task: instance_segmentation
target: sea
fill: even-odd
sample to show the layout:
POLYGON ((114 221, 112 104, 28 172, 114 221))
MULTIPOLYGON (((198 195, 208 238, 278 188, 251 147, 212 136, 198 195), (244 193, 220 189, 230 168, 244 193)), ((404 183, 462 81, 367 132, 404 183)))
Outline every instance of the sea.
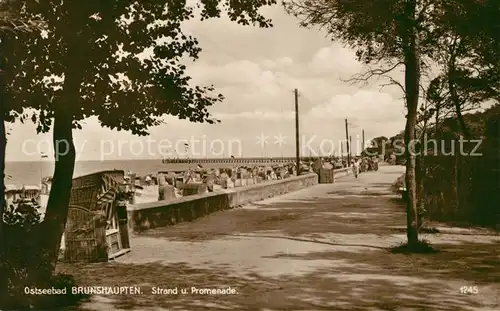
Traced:
MULTIPOLYGON (((197 163, 172 163, 164 164, 161 160, 117 160, 95 161, 77 161, 75 164, 75 169, 73 177, 76 177, 105 170, 115 170, 131 171, 139 176, 143 176, 149 174, 155 174, 160 171, 167 171, 171 170, 176 171, 186 170, 196 167, 197 163)), ((27 185, 39 185, 41 181, 42 177, 52 176, 54 171, 54 161, 38 161, 36 162, 6 162, 5 175, 6 173, 5 183, 18 186, 27 185)), ((223 166, 228 168, 228 164, 203 163, 203 168, 215 168, 223 166)))

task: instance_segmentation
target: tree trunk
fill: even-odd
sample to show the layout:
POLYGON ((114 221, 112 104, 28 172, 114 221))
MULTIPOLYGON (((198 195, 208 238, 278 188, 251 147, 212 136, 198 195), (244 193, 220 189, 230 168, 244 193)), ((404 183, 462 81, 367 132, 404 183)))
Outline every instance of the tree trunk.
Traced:
POLYGON ((458 122, 464 136, 464 137, 468 138, 470 137, 469 132, 462 114, 462 105, 456 87, 455 78, 456 80, 456 67, 455 69, 456 58, 454 54, 450 59, 448 66, 448 86, 450 94, 450 98, 454 106, 458 122))
POLYGON ((451 200, 450 213, 451 219, 458 220, 459 216, 460 208, 459 192, 458 183, 459 178, 458 175, 458 163, 459 161, 458 152, 456 152, 457 145, 455 140, 450 143, 455 145, 455 151, 450 160, 452 161, 451 180, 451 200))
POLYGON ((66 82, 64 91, 68 90, 64 101, 54 110, 53 141, 55 153, 55 168, 48 204, 43 222, 30 231, 22 230, 18 232, 12 231, 17 229, 9 229, 8 237, 2 236, 9 245, 5 244, 5 261, 3 266, 8 274, 4 277, 7 282, 12 281, 11 285, 3 284, 4 278, 0 277, 2 289, 6 288, 7 299, 0 298, 0 308, 15 309, 27 309, 30 305, 41 306, 51 298, 47 296, 37 296, 27 297, 24 293, 24 287, 50 288, 55 285, 53 276, 58 257, 61 239, 66 223, 76 155, 74 145, 72 133, 73 114, 71 110, 78 88, 74 80, 66 82))
POLYGON ((6 84, 4 72, 5 66, 5 59, 3 54, 0 50, 0 178, 0 243, 0 250, 2 249, 3 215, 5 208, 5 165, 6 145, 7 139, 6 139, 5 116, 6 110, 5 106, 6 84))
POLYGON ((5 237, 3 227, 3 213, 5 209, 5 164, 6 142, 5 119, 4 121, 5 113, 5 78, 3 72, 3 54, 0 59, 1 64, 0 65, 0 275, 4 276, 0 278, 0 297, 4 297, 8 289, 8 280, 6 276, 8 273, 7 268, 5 264, 6 256, 4 241, 5 237))
POLYGON ((6 137, 5 120, 4 118, 5 114, 4 99, 5 93, 3 77, 0 76, 0 123, 0 250, 2 247, 2 236, 3 222, 2 218, 5 207, 5 166, 6 144, 7 140, 6 137))
POLYGON ((418 152, 416 155, 416 164, 415 168, 416 172, 415 177, 416 175, 416 186, 417 208, 417 227, 419 231, 422 226, 425 207, 425 191, 424 184, 425 174, 424 169, 425 171, 424 161, 426 152, 424 143, 426 133, 425 129, 426 125, 424 125, 424 130, 421 139, 419 139, 419 145, 418 152))
MULTIPOLYGON (((470 135, 469 130, 463 117, 462 110, 462 106, 458 97, 458 95, 454 95, 456 96, 451 96, 452 100, 453 100, 457 117, 458 122, 463 134, 465 138, 470 138, 470 135)), ((452 91, 451 88, 455 89, 455 86, 450 86, 450 93, 456 92, 456 90, 452 91)), ((455 85, 452 82, 451 85, 455 85)))
POLYGON ((404 14, 407 22, 403 36, 403 42, 405 70, 405 87, 407 111, 407 117, 405 129, 405 142, 406 148, 405 152, 406 158, 406 187, 408 192, 407 211, 407 232, 408 246, 412 247, 418 244, 418 223, 416 183, 416 160, 414 147, 415 141, 415 133, 417 121, 417 115, 419 95, 420 69, 420 60, 418 50, 418 42, 415 25, 416 7, 416 0, 407 0, 405 3, 404 14))
MULTIPOLYGON (((436 105, 435 122, 435 126, 434 131, 435 131, 434 135, 437 135, 439 127, 440 114, 440 110, 441 108, 440 104, 438 104, 436 105)), ((434 151, 437 152, 437 150, 434 151)))
POLYGON ((55 168, 45 217, 42 226, 44 230, 43 247, 47 254, 51 264, 49 273, 53 274, 58 257, 60 246, 60 242, 65 228, 68 212, 68 208, 70 199, 76 154, 73 140, 72 129, 72 114, 63 108, 55 112, 53 132, 53 141, 55 153, 55 168))

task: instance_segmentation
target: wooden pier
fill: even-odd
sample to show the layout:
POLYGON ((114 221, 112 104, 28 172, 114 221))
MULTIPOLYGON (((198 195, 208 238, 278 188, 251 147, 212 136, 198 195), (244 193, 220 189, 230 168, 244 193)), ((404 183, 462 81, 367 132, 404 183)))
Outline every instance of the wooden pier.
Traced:
MULTIPOLYGON (((295 163, 296 159, 295 157, 264 158, 260 157, 252 157, 250 158, 209 158, 171 159, 163 159, 162 163, 166 164, 179 163, 183 163, 204 164, 208 163, 215 164, 278 164, 295 163)), ((301 160, 304 161, 309 161, 313 159, 310 157, 302 157, 301 160)))

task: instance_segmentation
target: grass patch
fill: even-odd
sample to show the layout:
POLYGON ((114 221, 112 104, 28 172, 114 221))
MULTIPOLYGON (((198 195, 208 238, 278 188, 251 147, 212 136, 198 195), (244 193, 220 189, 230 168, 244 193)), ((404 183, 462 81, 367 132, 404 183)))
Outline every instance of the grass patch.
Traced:
POLYGON ((430 241, 424 240, 419 240, 417 244, 413 245, 409 245, 408 243, 404 243, 398 246, 391 248, 391 253, 396 254, 414 254, 412 253, 421 254, 434 254, 439 253, 439 250, 434 249, 429 242, 430 241))
POLYGON ((387 195, 387 193, 383 193, 374 191, 364 191, 360 193, 361 195, 372 196, 377 196, 375 197, 383 196, 387 195))
MULTIPOLYGON (((424 234, 437 234, 441 233, 437 228, 429 227, 422 227, 419 229, 419 233, 424 234)), ((402 228, 391 228, 392 233, 393 232, 402 233, 406 233, 407 229, 404 227, 400 227, 402 228)))
POLYGON ((430 227, 423 227, 422 228, 421 227, 419 231, 420 233, 431 234, 437 234, 441 232, 436 228, 430 227))
POLYGON ((398 178, 391 186, 391 190, 396 193, 399 193, 399 189, 404 187, 405 185, 405 174, 404 174, 399 177, 398 178))

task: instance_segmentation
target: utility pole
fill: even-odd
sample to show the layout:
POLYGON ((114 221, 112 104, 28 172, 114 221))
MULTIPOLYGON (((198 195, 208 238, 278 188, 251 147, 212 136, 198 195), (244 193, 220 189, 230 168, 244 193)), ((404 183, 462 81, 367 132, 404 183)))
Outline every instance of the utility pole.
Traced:
POLYGON ((362 151, 361 151, 363 154, 365 147, 365 132, 363 128, 362 133, 362 151))
POLYGON ((340 157, 342 164, 344 160, 343 151, 343 144, 341 141, 340 146, 340 157))
POLYGON ((346 139, 347 155, 347 159, 348 165, 349 167, 351 163, 350 150, 350 143, 348 125, 348 121, 349 120, 345 119, 345 123, 346 139))
MULTIPOLYGON (((349 143, 350 149, 350 153, 349 155, 351 159, 353 158, 352 147, 352 136, 349 136, 349 143)), ((356 155, 354 152, 354 156, 356 155)))
POLYGON ((295 135, 296 145, 296 169, 297 175, 299 175, 300 163, 300 154, 299 125, 299 118, 298 99, 299 95, 298 93, 298 89, 294 89, 295 105, 295 127, 296 131, 295 135))

